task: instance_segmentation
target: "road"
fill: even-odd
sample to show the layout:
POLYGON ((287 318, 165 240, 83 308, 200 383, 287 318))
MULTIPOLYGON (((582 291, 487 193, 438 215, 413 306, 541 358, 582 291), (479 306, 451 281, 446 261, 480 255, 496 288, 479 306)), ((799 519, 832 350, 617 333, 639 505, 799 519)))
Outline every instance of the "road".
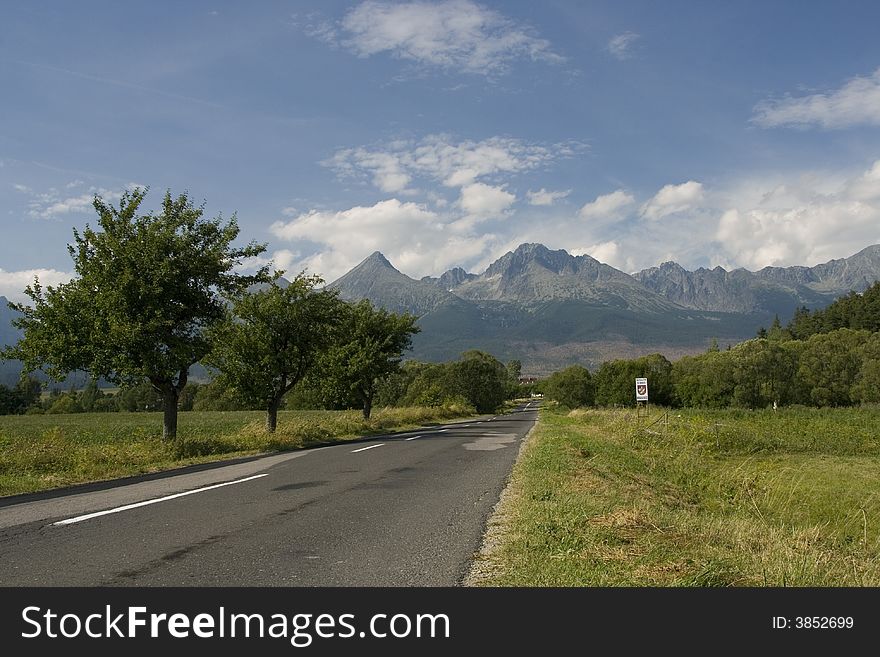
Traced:
POLYGON ((536 404, 531 402, 506 415, 452 423, 352 443, 279 454, 207 470, 130 483, 104 490, 15 499, 13 504, 0 502, 0 586, 453 586, 461 583, 479 546, 486 522, 505 484, 521 442, 536 420, 536 404))

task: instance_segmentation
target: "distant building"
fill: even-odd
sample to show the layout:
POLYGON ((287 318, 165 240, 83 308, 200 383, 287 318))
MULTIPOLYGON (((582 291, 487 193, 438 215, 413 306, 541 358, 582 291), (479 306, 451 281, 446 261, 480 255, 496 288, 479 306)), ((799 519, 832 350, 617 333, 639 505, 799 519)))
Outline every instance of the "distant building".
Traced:
POLYGON ((518 379, 519 384, 522 385, 531 384, 536 382, 539 380, 538 377, 532 376, 520 376, 518 379))

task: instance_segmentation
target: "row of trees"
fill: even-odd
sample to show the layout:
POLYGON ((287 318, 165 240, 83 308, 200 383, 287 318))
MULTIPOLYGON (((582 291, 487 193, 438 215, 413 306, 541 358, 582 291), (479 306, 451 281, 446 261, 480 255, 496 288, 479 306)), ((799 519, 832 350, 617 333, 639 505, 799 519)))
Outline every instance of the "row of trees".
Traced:
POLYGON ((12 304, 21 315, 15 322, 24 335, 17 345, 4 349, 2 358, 22 360, 26 371, 41 369, 55 379, 63 379, 70 371, 81 370, 132 391, 146 382, 161 399, 164 438, 175 439, 181 396, 187 388, 190 368, 199 361, 216 369, 220 386, 245 404, 267 410, 267 430, 275 431, 278 410, 285 396, 308 375, 363 409, 364 417, 369 417, 379 380, 395 371, 417 328, 412 315, 398 315, 374 308, 367 300, 354 305, 339 300, 334 290, 320 289, 321 278, 300 274, 286 285, 279 272, 271 276, 266 265, 250 276, 237 272, 247 260, 261 255, 267 247, 252 242, 242 247, 233 245, 239 233, 236 218, 206 220, 185 194, 175 198, 166 192, 160 213, 137 214, 147 191, 140 189, 124 193, 117 208, 95 197, 99 229, 74 230, 74 244, 68 245, 77 276, 68 283, 43 289, 38 280, 25 290, 32 304, 12 304))
POLYGON ((842 328, 825 333, 816 333, 804 340, 787 339, 784 332, 771 330, 769 336, 748 340, 723 352, 714 346, 704 354, 684 357, 673 363, 658 354, 632 359, 606 362, 593 374, 581 366, 572 366, 540 383, 546 396, 570 407, 594 405, 634 405, 634 380, 638 377, 648 377, 651 402, 662 405, 716 408, 729 407, 763 408, 775 404, 780 405, 847 406, 880 402, 880 332, 842 328))

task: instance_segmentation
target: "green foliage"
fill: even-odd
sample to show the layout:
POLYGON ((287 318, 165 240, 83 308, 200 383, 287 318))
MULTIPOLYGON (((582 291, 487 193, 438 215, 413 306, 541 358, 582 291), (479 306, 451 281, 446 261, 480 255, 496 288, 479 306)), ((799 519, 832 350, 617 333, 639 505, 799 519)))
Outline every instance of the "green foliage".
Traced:
POLYGON ((321 358, 318 367, 323 381, 325 402, 328 406, 346 408, 361 407, 365 418, 370 416, 379 381, 398 369, 403 352, 411 346, 412 336, 419 332, 415 316, 407 314, 397 314, 373 307, 367 299, 355 304, 346 304, 338 334, 340 338, 321 358))
POLYGON ((14 388, 0 384, 0 415, 19 414, 25 413, 31 408, 39 404, 41 393, 41 384, 33 378, 23 374, 14 388))
POLYGON ((84 413, 85 412, 93 412, 96 402, 104 396, 104 394, 99 388, 96 380, 90 379, 85 388, 79 395, 79 403, 84 413))
POLYGON ((596 403, 605 406, 635 406, 635 378, 645 377, 648 379, 650 402, 654 404, 663 405, 673 405, 675 398, 675 393, 672 376, 672 364, 661 354, 652 354, 640 358, 629 360, 617 360, 603 363, 595 375, 596 395, 596 403))
POLYGON ((188 382, 185 387, 181 391, 178 404, 179 411, 192 411, 197 396, 202 386, 199 384, 192 382, 188 382))
POLYGON ((306 376, 322 353, 329 349, 343 312, 336 290, 316 290, 323 281, 320 277, 300 274, 283 287, 274 279, 265 289, 236 297, 224 321, 217 324, 210 334, 213 348, 203 362, 219 371, 218 379, 221 384, 236 391, 237 396, 253 407, 267 409, 267 430, 271 432, 276 429, 278 411, 285 395, 306 376))
POLYGON ((52 414, 59 414, 82 413, 83 409, 79 402, 76 393, 69 392, 63 394, 55 400, 53 404, 48 409, 45 413, 52 414))
POLYGON ((596 389, 592 376, 587 368, 578 365, 574 365, 566 369, 555 373, 548 378, 543 386, 544 394, 549 398, 557 401, 562 405, 569 408, 592 406, 595 402, 596 389))
POLYGON ((186 384, 189 368, 210 351, 205 329, 221 319, 225 309, 220 293, 232 294, 267 276, 264 269, 255 276, 241 276, 233 270, 244 258, 260 254, 266 247, 252 243, 242 248, 231 246, 239 232, 235 217, 227 221, 202 219, 203 209, 194 207, 185 193, 174 199, 167 191, 158 214, 137 215, 146 191, 141 189, 124 193, 117 209, 97 196, 93 203, 98 216, 98 229, 74 230, 74 244, 68 245, 77 276, 68 283, 43 289, 37 280, 25 290, 33 305, 12 304, 23 315, 13 322, 24 332, 19 344, 3 351, 3 357, 23 360, 26 370, 43 368, 56 379, 75 369, 121 384, 133 385, 145 380, 162 393, 165 408, 164 435, 169 438, 176 436, 178 395, 186 384))
POLYGON ((197 411, 230 411, 249 410, 248 406, 236 393, 236 391, 228 387, 220 380, 216 379, 208 384, 200 386, 193 402, 192 410, 197 411))
POLYGON ((788 330, 794 338, 804 340, 817 333, 826 333, 844 328, 874 332, 880 331, 880 282, 876 282, 861 294, 854 292, 839 298, 824 309, 811 312, 805 308, 798 309, 788 326, 788 330))
POLYGON ((495 412, 516 388, 511 379, 509 370, 505 365, 489 354, 475 350, 464 352, 459 360, 440 364, 424 364, 410 365, 408 372, 412 377, 402 401, 404 405, 423 405, 436 407, 463 401, 481 413, 495 412))
POLYGON ((673 375, 676 399, 685 407, 720 408, 729 406, 733 397, 735 364, 733 354, 729 351, 711 350, 704 355, 683 357, 673 364, 673 375))
POLYGON ((847 406, 855 401, 851 392, 861 368, 862 364, 860 356, 863 347, 870 335, 867 331, 856 331, 848 329, 840 329, 830 333, 814 334, 805 341, 797 374, 799 379, 809 390, 810 401, 817 406, 847 406))
POLYGON ((115 397, 116 405, 119 411, 136 412, 153 412, 162 409, 163 399, 160 393, 148 382, 142 382, 136 385, 121 388, 115 397))

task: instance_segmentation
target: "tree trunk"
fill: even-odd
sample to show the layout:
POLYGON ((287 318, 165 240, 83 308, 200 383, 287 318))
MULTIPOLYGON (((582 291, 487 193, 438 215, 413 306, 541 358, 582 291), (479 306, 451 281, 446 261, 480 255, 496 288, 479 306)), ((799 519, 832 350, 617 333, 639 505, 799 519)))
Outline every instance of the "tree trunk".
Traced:
POLYGON ((178 412, 179 397, 188 380, 188 366, 178 372, 176 385, 172 379, 149 377, 150 382, 154 389, 162 395, 163 401, 163 440, 175 440, 177 436, 178 412))
POLYGON ((163 440, 175 440, 177 436, 178 410, 179 393, 175 386, 169 385, 163 392, 163 405, 164 409, 163 422, 163 440))
POLYGON ((269 433, 275 433, 277 426, 277 416, 280 404, 277 400, 270 403, 267 409, 266 424, 266 431, 269 433))
POLYGON ((372 396, 365 398, 364 402, 363 411, 363 416, 365 420, 369 420, 371 415, 372 405, 372 396))

